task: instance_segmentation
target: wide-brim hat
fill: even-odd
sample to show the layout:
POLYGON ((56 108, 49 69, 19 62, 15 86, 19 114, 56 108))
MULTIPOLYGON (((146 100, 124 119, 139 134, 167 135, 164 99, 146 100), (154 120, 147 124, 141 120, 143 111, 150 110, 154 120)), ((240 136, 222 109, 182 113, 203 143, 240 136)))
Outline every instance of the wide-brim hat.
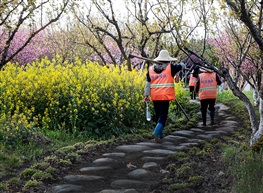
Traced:
POLYGON ((154 59, 154 61, 176 61, 177 59, 170 56, 168 51, 166 50, 161 50, 157 58, 154 59))

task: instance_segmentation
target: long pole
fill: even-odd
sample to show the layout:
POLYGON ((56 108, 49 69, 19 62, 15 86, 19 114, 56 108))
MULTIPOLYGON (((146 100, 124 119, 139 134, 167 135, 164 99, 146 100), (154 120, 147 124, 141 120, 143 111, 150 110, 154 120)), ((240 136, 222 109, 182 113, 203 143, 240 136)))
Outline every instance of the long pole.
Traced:
MULTIPOLYGON (((143 73, 145 62, 147 60, 144 60, 142 64, 141 70, 143 73)), ((149 53, 149 45, 146 50, 146 55, 150 54, 149 53)))
POLYGON ((163 62, 155 61, 152 59, 151 59, 144 57, 131 54, 129 54, 128 58, 135 58, 133 57, 137 58, 147 61, 160 64, 163 64, 163 62))
POLYGON ((180 108, 181 110, 188 120, 189 122, 190 120, 190 119, 186 113, 183 108, 180 104, 176 98, 175 100, 177 104, 180 108))

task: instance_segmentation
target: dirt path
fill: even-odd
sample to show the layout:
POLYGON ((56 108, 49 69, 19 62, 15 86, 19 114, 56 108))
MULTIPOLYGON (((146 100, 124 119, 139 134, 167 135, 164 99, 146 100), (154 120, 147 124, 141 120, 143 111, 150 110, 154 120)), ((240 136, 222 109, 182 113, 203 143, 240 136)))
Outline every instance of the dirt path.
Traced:
POLYGON ((49 188, 46 192, 59 193, 72 193, 76 192, 81 193, 136 193, 159 192, 163 192, 160 190, 154 190, 162 175, 167 172, 165 168, 169 161, 167 156, 176 154, 191 147, 196 146, 202 142, 213 138, 217 138, 223 135, 227 135, 234 131, 238 124, 232 116, 227 113, 228 107, 222 104, 217 104, 216 107, 217 111, 216 116, 216 121, 220 120, 219 124, 212 126, 202 127, 200 122, 197 127, 189 130, 184 130, 176 131, 167 136, 164 137, 162 143, 157 144, 152 140, 148 140, 144 142, 117 146, 111 151, 103 154, 97 159, 90 163, 85 164, 80 168, 63 177, 58 183, 49 188))

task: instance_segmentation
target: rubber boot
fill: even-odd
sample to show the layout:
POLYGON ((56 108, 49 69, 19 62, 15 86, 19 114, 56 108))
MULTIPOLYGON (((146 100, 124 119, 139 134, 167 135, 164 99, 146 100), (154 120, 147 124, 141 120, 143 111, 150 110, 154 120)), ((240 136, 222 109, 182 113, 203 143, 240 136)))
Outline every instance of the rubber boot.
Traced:
POLYGON ((206 112, 202 112, 203 127, 204 126, 206 126, 206 112))
POLYGON ((216 123, 214 121, 215 111, 210 111, 211 123, 211 125, 214 125, 216 123))
POLYGON ((162 138, 163 138, 163 125, 160 123, 158 123, 155 128, 153 133, 153 137, 154 137, 156 143, 160 143, 162 138))

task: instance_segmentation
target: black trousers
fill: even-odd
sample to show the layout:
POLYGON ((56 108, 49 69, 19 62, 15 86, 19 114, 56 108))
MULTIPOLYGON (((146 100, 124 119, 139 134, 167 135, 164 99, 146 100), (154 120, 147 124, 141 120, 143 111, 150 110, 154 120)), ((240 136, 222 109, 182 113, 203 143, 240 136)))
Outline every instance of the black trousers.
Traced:
POLYGON ((206 113, 208 108, 209 111, 215 111, 215 103, 216 99, 202 99, 204 100, 200 100, 201 106, 201 111, 202 113, 206 113))
POLYGON ((196 99, 196 94, 194 90, 194 86, 189 86, 190 94, 191 99, 196 99))
POLYGON ((169 101, 153 101, 153 105, 154 105, 156 123, 161 123, 163 126, 164 127, 168 116, 169 106, 169 101))

